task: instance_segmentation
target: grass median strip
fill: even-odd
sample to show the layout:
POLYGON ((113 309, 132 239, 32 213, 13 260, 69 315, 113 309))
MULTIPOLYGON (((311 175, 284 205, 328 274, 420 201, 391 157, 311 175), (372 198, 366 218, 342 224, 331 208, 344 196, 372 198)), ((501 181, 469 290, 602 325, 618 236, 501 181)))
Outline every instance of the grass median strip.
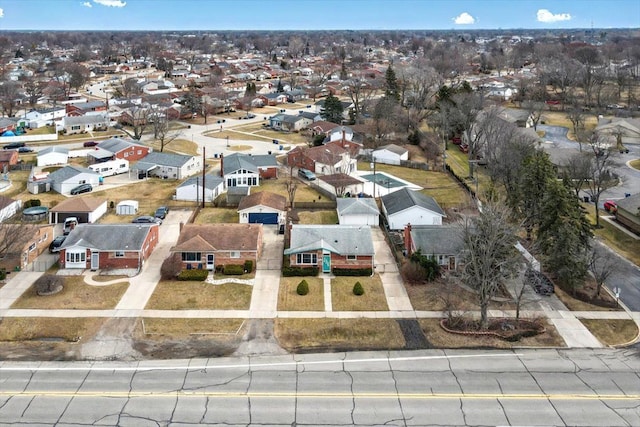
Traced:
POLYGON ((635 322, 630 319, 607 319, 603 320, 599 319, 579 319, 599 341, 606 345, 620 345, 630 343, 638 334, 638 328, 635 322))
POLYGON ((185 318, 173 318, 169 319, 163 318, 143 318, 143 332, 147 335, 157 335, 174 338, 179 337, 185 337, 191 335, 209 335, 234 336, 238 334, 244 323, 244 319, 207 319, 185 318))
POLYGON ((19 318, 6 317, 0 320, 0 341, 35 341, 39 340, 58 341, 76 342, 82 340, 83 337, 93 337, 105 320, 101 318, 19 318))
POLYGON ((215 285, 203 282, 183 281, 160 281, 156 287, 145 309, 172 310, 247 310, 250 305, 252 286, 234 283, 215 285))

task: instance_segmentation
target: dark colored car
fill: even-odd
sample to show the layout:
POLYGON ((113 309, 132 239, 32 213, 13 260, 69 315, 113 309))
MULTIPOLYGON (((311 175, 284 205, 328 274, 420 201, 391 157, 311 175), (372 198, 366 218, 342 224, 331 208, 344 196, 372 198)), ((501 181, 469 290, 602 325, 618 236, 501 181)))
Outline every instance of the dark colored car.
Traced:
POLYGON ((78 186, 72 189, 70 192, 71 195, 76 195, 88 192, 91 192, 93 188, 91 184, 86 183, 78 186))
POLYGON ((531 269, 527 269, 524 276, 525 284, 529 284, 534 290, 538 294, 546 296, 550 295, 554 293, 554 286, 550 279, 546 275, 541 272, 531 269))
POLYGON ((93 147, 99 144, 98 142, 94 141, 87 141, 83 143, 84 148, 85 147, 93 147))
POLYGON ((169 208, 165 206, 160 206, 162 207, 157 208, 154 215, 155 217, 156 218, 165 219, 169 211, 169 208))
POLYGON ((23 147, 19 147, 18 150, 19 153, 29 153, 34 151, 34 149, 30 147, 25 146, 23 147))
POLYGON ((49 252, 51 253, 55 253, 60 251, 60 248, 64 242, 67 236, 63 235, 57 237, 50 243, 49 248, 49 252))
POLYGON ((25 143, 23 142, 12 142, 7 144, 2 148, 5 149, 18 149, 25 146, 25 143))
POLYGON ((153 224, 157 223, 158 224, 162 224, 162 220, 159 218, 154 217, 146 215, 145 216, 141 216, 137 217, 132 220, 132 223, 149 224, 153 224))

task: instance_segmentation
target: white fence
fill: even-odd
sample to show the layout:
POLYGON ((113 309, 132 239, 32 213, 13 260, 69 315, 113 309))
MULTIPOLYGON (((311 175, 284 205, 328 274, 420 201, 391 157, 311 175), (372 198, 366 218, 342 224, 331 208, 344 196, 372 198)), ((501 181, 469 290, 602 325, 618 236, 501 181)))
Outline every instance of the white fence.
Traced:
POLYGON ((25 143, 29 142, 50 141, 54 141, 58 140, 58 136, 57 132, 52 134, 28 135, 12 136, 8 136, 0 137, 0 144, 4 144, 14 142, 25 142, 25 143))

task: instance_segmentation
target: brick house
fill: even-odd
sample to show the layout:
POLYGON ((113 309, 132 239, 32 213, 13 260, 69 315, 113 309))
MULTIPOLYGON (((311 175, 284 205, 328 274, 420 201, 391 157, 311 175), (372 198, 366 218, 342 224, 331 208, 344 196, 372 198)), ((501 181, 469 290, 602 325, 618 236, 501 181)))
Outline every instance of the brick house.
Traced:
POLYGON ((287 156, 287 165, 294 166, 300 168, 304 168, 318 174, 332 174, 341 173, 350 174, 356 171, 356 158, 352 156, 349 150, 344 148, 337 143, 332 142, 327 144, 308 148, 299 146, 290 151, 287 156))
POLYGON ((23 269, 47 249, 54 236, 54 229, 53 225, 33 225, 11 224, 4 224, 0 230, 0 240, 7 242, 12 242, 7 246, 3 245, 0 254, 0 266, 10 271, 17 267, 23 269))
POLYGON ((125 159, 131 162, 137 161, 143 158, 152 152, 152 148, 135 142, 131 140, 127 140, 122 138, 110 138, 99 143, 96 150, 92 151, 89 156, 105 161, 105 153, 106 155, 106 159, 125 159))
POLYGON ((170 251, 180 255, 184 269, 204 269, 213 270, 218 266, 231 265, 243 265, 246 260, 252 260, 255 266, 261 254, 263 238, 263 224, 186 224, 182 226, 177 243, 170 251))
POLYGON ((79 224, 68 235, 61 248, 59 255, 59 262, 60 268, 101 270, 115 274, 127 274, 132 276, 138 273, 157 245, 159 236, 158 231, 160 227, 156 224, 79 224))
POLYGON ((4 173, 10 170, 11 166, 18 164, 19 158, 19 154, 17 150, 0 150, 0 173, 4 173))
POLYGON ((437 261, 441 268, 448 270, 458 270, 462 265, 462 257, 464 249, 464 245, 459 228, 453 225, 432 225, 414 226, 407 224, 404 228, 403 232, 406 257, 419 250, 424 255, 432 257, 437 261))

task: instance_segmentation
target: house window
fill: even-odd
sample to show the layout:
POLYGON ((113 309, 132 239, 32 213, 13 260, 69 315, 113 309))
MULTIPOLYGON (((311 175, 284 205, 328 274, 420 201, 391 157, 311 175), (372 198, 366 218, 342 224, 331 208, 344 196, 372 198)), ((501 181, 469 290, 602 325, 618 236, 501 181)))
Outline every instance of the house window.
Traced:
POLYGON ((138 150, 137 153, 139 155, 143 154, 142 153, 142 150, 138 150))
POLYGON ((129 153, 127 152, 126 153, 125 151, 124 156, 126 159, 129 155, 129 153))
POLYGON ((200 261, 201 259, 201 253, 197 252, 183 252, 182 255, 182 261, 187 262, 193 262, 200 261))
POLYGON ((123 251, 115 251, 115 257, 118 258, 123 258, 125 256, 125 252, 123 251))
POLYGON ((36 247, 36 243, 34 243, 30 245, 28 251, 30 252, 34 251, 36 247))
POLYGON ((317 264, 317 254, 315 253, 302 253, 296 255, 296 263, 299 264, 310 264, 314 265, 317 264))
POLYGON ((231 251, 230 254, 230 258, 240 258, 240 251, 231 251))
POLYGON ((71 130, 80 130, 81 128, 81 126, 79 125, 73 125, 72 127, 71 125, 71 130))
POLYGON ((66 255, 66 262, 69 263, 76 263, 85 262, 86 260, 86 256, 85 252, 77 252, 75 253, 71 252, 67 252, 66 255))
POLYGON ((355 255, 347 255, 346 258, 348 260, 357 260, 357 256, 355 255))

